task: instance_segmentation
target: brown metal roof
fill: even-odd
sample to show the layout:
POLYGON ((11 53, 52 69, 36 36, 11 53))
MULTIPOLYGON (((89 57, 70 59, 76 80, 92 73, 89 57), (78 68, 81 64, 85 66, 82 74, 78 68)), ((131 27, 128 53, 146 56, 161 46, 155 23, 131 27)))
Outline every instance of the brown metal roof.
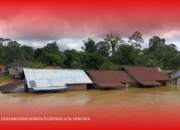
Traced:
POLYGON ((139 81, 139 83, 141 83, 143 85, 148 85, 146 86, 151 85, 160 85, 162 84, 156 81, 139 81))
POLYGON ((173 72, 175 70, 163 70, 161 71, 165 74, 169 74, 173 72))
POLYGON ((158 81, 162 80, 167 81, 171 79, 163 73, 158 71, 158 68, 156 67, 126 67, 124 68, 128 71, 126 72, 130 72, 134 78, 140 81, 156 81, 160 80, 158 81))
POLYGON ((0 89, 1 93, 5 93, 18 87, 21 85, 22 85, 26 83, 25 80, 19 80, 14 82, 1 86, 0 85, 0 89))
POLYGON ((125 87, 125 84, 119 83, 99 83, 98 85, 105 88, 108 87, 125 87))
POLYGON ((143 85, 147 83, 149 85, 155 85, 155 82, 158 81, 167 81, 171 79, 162 72, 158 71, 158 68, 156 67, 124 67, 124 68, 128 74, 132 76, 134 79, 140 83, 144 84, 143 85), (147 82, 144 82, 145 81, 147 82))
POLYGON ((53 68, 57 69, 61 69, 61 66, 56 66, 53 68))
POLYGON ((22 67, 29 68, 30 66, 29 61, 23 60, 15 60, 14 63, 11 64, 7 67, 9 68, 22 67))
POLYGON ((126 72, 122 71, 88 71, 88 73, 93 79, 97 84, 102 84, 99 86, 103 85, 101 86, 105 86, 109 85, 107 86, 112 87, 115 85, 118 87, 120 86, 120 87, 123 86, 122 83, 126 83, 133 82, 131 78, 130 78, 126 72), (118 86, 117 85, 118 83, 118 86))

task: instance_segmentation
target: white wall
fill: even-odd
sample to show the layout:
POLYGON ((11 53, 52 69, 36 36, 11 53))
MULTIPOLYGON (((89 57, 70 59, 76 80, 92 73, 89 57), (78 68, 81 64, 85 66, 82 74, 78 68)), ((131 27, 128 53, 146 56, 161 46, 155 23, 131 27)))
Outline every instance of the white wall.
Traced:
POLYGON ((180 77, 178 78, 177 79, 177 85, 180 85, 180 77))
POLYGON ((174 78, 180 76, 180 69, 178 70, 174 73, 172 74, 172 78, 174 78))
POLYGON ((126 88, 129 88, 129 83, 126 83, 126 88))

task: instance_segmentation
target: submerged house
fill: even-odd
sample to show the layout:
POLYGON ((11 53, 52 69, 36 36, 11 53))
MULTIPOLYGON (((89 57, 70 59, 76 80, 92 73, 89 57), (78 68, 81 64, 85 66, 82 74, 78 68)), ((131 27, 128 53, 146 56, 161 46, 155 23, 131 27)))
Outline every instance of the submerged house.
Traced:
POLYGON ((127 73, 123 71, 89 71, 87 72, 89 76, 92 80, 94 84, 94 87, 97 88, 114 88, 129 87, 133 82, 133 81, 127 73))
POLYGON ((171 79, 163 73, 162 70, 161 70, 157 67, 123 67, 122 70, 123 70, 132 78, 134 82, 133 86, 145 86, 143 87, 150 86, 166 86, 167 81, 168 81, 171 79))
POLYGON ((179 68, 175 70, 172 72, 171 73, 171 83, 175 84, 176 85, 180 85, 180 66, 179 68))
POLYGON ((23 68, 29 68, 30 66, 29 61, 23 60, 15 60, 13 63, 7 66, 7 70, 9 75, 15 77, 15 78, 19 78, 22 73, 23 68))
MULTIPOLYGON (((25 91, 26 90, 30 92, 37 91, 48 91, 73 90, 83 90, 87 89, 87 84, 92 84, 92 82, 85 72, 82 70, 77 70, 59 69, 23 69, 23 74, 22 72, 21 80, 14 82, 15 84, 14 86, 12 82, 9 90, 7 91, 0 91, 3 93, 7 92, 11 89, 16 88, 18 84, 19 87, 19 82, 24 80, 25 91)), ((10 86, 4 85, 5 86, 1 86, 0 90, 7 90, 3 88, 7 88, 10 86)))
POLYGON ((163 70, 161 71, 171 79, 171 76, 174 71, 175 70, 163 70))

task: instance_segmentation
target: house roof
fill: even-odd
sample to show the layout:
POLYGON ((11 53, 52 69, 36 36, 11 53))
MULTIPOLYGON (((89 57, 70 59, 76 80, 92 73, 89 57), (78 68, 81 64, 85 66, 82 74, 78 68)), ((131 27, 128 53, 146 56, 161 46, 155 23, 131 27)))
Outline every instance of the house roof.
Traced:
POLYGON ((140 83, 145 84, 154 85, 155 81, 167 81, 171 79, 162 72, 161 73, 157 67, 124 67, 124 68, 127 72, 129 74, 137 81, 140 83), (143 81, 149 81, 148 83, 146 82, 146 83, 143 81))
POLYGON ((54 69, 54 66, 47 66, 44 68, 49 69, 54 69))
POLYGON ((87 75, 83 70, 72 70, 56 69, 58 70, 50 69, 23 69, 23 71, 25 78, 26 79, 28 88, 32 88, 34 90, 46 90, 66 88, 66 84, 83 84, 92 83, 92 82, 87 75))
POLYGON ((47 66, 44 68, 49 69, 61 69, 61 66, 47 66))
POLYGON ((57 69, 61 69, 61 66, 56 66, 53 68, 57 69))
POLYGON ((126 72, 122 71, 88 71, 88 73, 97 84, 101 86, 117 87, 125 86, 121 83, 126 83, 133 82, 132 80, 126 72))
POLYGON ((6 73, 6 66, 0 66, 0 68, 1 72, 6 73))
POLYGON ((22 67, 26 67, 26 68, 30 67, 29 61, 23 60, 15 60, 14 63, 11 64, 7 67, 9 68, 22 67))
POLYGON ((160 85, 162 84, 156 81, 139 81, 141 84, 149 86, 147 85, 160 85))
POLYGON ((1 93, 5 93, 18 87, 25 84, 25 80, 18 80, 16 81, 2 86, 0 86, 0 89, 1 93))
POLYGON ((125 87, 125 85, 121 83, 99 83, 98 85, 105 88, 108 87, 125 87))
POLYGON ((163 70, 161 71, 165 74, 169 74, 173 72, 175 70, 163 70))

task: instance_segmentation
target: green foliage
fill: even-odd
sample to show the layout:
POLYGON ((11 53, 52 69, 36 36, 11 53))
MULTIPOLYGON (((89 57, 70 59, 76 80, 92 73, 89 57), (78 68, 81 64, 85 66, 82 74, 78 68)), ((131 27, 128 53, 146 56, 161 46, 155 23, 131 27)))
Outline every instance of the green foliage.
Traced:
POLYGON ((121 44, 118 48, 116 53, 115 54, 113 58, 112 56, 112 61, 116 64, 131 65, 135 64, 134 63, 134 59, 135 59, 139 56, 140 50, 141 49, 135 49, 132 45, 126 44, 121 44))
POLYGON ((105 38, 104 36, 104 41, 109 44, 109 45, 111 49, 111 55, 114 56, 114 55, 116 51, 116 50, 121 43, 124 43, 124 39, 123 41, 122 39, 118 33, 114 32, 111 32, 107 34, 105 38))
POLYGON ((82 41, 84 42, 84 46, 86 46, 81 48, 86 52, 92 53, 96 51, 97 49, 96 44, 95 46, 95 41, 94 41, 90 38, 89 37, 87 41, 82 41))
POLYGON ((104 63, 100 66, 99 70, 105 70, 110 71, 117 70, 117 66, 113 63, 108 61, 104 63))
POLYGON ((16 80, 13 78, 9 75, 5 75, 1 73, 0 76, 0 85, 3 81, 8 80, 16 80))
POLYGON ((149 38, 149 50, 151 51, 155 51, 157 47, 167 45, 165 44, 165 40, 163 37, 161 40, 161 38, 157 36, 153 36, 150 40, 149 38))
POLYGON ((142 39, 142 34, 140 32, 136 31, 134 32, 136 33, 131 34, 133 35, 129 37, 129 41, 127 42, 131 43, 132 46, 136 48, 141 48, 141 45, 140 44, 144 42, 143 37, 142 39))
POLYGON ((93 39, 90 38, 84 41, 84 47, 82 47, 83 51, 77 51, 73 49, 71 50, 66 50, 63 52, 60 51, 57 42, 48 43, 45 47, 41 48, 34 49, 33 47, 22 45, 16 41, 14 41, 8 38, 0 38, 0 65, 6 65, 13 62, 15 60, 26 60, 30 61, 30 66, 33 68, 43 68, 47 66, 62 66, 62 68, 80 69, 89 70, 117 70, 124 66, 138 66, 157 67, 161 67, 161 69, 177 69, 180 65, 180 53, 177 48, 174 44, 168 44, 170 45, 165 44, 165 39, 161 38, 157 36, 153 36, 149 41, 149 47, 142 50, 140 49, 141 45, 144 41, 140 32, 136 31, 129 37, 129 41, 127 42, 122 39, 118 33, 112 32, 107 34, 103 39, 103 40, 96 43, 93 39))
POLYGON ((0 64, 1 64, 5 65, 10 63, 14 61, 15 60, 30 60, 34 58, 34 49, 32 47, 28 46, 21 46, 21 44, 16 41, 12 41, 11 39, 6 39, 0 38, 0 64))
POLYGON ((110 46, 107 42, 103 41, 99 41, 96 46, 97 46, 97 52, 101 55, 107 57, 108 57, 110 52, 109 53, 110 49, 110 46))
POLYGON ((54 43, 50 43, 43 47, 44 51, 45 51, 52 54, 58 54, 60 52, 59 49, 59 48, 56 42, 52 42, 54 43))
POLYGON ((154 55, 141 55, 137 58, 136 58, 134 62, 135 62, 135 66, 146 67, 161 67, 157 59, 154 55))
POLYGON ((44 47, 40 49, 36 49, 34 53, 35 53, 34 56, 34 58, 44 64, 52 65, 53 67, 53 65, 64 66, 65 55, 59 51, 59 49, 56 42, 52 42, 54 43, 50 43, 45 46, 44 47))
POLYGON ((30 67, 33 68, 40 69, 45 68, 45 64, 41 63, 42 62, 32 60, 31 62, 30 60, 30 67))

